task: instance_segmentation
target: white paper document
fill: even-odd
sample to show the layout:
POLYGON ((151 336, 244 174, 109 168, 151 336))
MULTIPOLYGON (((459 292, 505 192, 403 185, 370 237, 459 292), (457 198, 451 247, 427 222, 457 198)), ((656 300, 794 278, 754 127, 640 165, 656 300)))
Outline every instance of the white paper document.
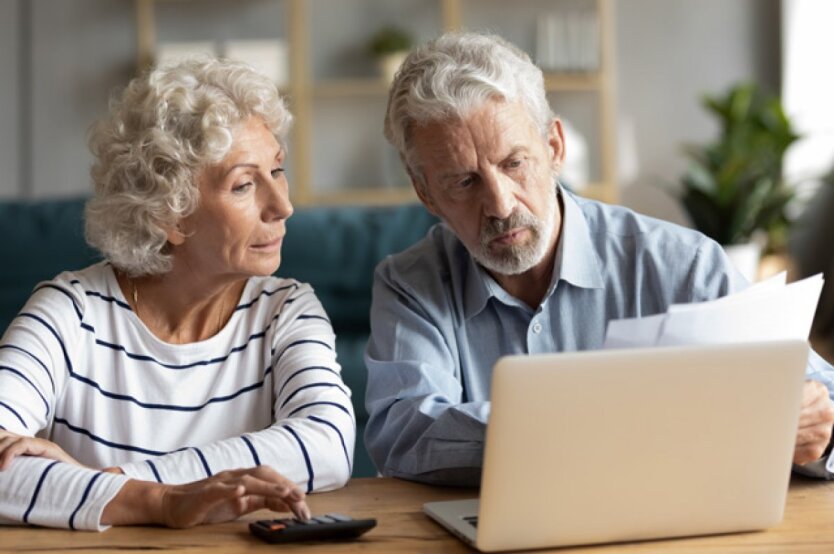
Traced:
POLYGON ((823 284, 823 279, 821 274, 788 284, 784 272, 774 277, 756 284, 740 292, 707 302, 671 305, 666 313, 642 318, 609 321, 604 348, 623 348, 787 340, 794 339, 807 340, 823 284))

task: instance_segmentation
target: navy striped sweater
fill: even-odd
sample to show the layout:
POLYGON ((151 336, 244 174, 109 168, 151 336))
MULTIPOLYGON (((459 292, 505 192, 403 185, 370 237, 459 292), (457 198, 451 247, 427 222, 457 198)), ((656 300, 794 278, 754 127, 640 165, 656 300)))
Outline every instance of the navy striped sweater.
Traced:
POLYGON ((110 265, 100 263, 76 272, 66 272, 39 286, 0 340, 0 427, 14 433, 49 438, 90 469, 119 465, 126 475, 111 474, 35 457, 17 458, 10 469, 0 473, 0 523, 25 523, 57 527, 101 530, 101 511, 129 478, 175 484, 196 481, 223 470, 267 464, 311 492, 341 487, 350 477, 356 426, 349 391, 341 380, 331 324, 310 286, 290 279, 250 278, 231 319, 217 335, 197 343, 175 345, 162 342, 149 331, 125 301, 110 265))

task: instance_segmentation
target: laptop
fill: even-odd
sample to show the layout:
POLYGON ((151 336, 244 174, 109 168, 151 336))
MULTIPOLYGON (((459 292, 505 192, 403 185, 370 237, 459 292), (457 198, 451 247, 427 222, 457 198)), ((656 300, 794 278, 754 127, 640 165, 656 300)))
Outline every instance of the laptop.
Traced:
POLYGON ((491 416, 487 427, 480 499, 425 503, 424 511, 464 541, 482 551, 514 550, 759 530, 776 525, 782 520, 790 473, 809 346, 803 341, 598 351, 505 357, 497 361, 493 372, 491 416))

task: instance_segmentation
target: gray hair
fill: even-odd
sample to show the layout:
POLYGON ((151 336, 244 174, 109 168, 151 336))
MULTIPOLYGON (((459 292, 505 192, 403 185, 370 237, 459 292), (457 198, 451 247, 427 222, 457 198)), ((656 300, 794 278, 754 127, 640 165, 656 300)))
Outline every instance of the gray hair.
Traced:
POLYGON ((221 161, 230 150, 236 128, 252 116, 261 118, 282 146, 292 119, 274 83, 242 63, 203 57, 157 68, 132 80, 120 96, 111 101, 109 114, 92 127, 89 144, 95 160, 91 170, 95 191, 85 210, 85 232, 88 243, 99 250, 112 265, 132 276, 166 273, 172 268, 166 230, 175 227, 178 221, 194 212, 200 200, 195 178, 207 165, 221 161))
POLYGON ((530 59, 526 53, 499 36, 470 33, 446 33, 411 52, 401 66, 391 86, 384 126, 385 138, 397 149, 410 172, 425 185, 421 171, 410 147, 410 133, 413 126, 454 118, 461 118, 491 98, 522 102, 544 135, 555 116, 547 101, 542 72, 530 59))

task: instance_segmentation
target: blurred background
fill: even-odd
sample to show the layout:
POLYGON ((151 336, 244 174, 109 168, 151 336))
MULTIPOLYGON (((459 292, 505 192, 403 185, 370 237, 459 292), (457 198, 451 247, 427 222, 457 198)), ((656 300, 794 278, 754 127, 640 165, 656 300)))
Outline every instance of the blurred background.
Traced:
MULTIPOLYGON (((566 184, 581 194, 628 206, 646 214, 708 231, 710 223, 727 244, 754 243, 762 254, 782 256, 776 267, 790 267, 794 276, 832 270, 831 217, 834 201, 825 177, 834 163, 834 83, 826 53, 834 51, 834 42, 825 26, 834 20, 834 2, 803 0, 372 0, 0 0, 0 200, 39 200, 88 195, 90 157, 86 144, 86 130, 106 109, 109 96, 153 62, 203 52, 243 59, 271 76, 285 92, 297 120, 290 141, 289 178, 297 205, 414 202, 415 198, 393 152, 381 136, 386 89, 399 52, 451 28, 495 32, 518 44, 544 69, 551 105, 568 125, 566 184), (731 223, 716 226, 722 217, 731 223)), ((834 299, 826 288, 817 321, 817 334, 831 334, 834 327, 834 299)))

